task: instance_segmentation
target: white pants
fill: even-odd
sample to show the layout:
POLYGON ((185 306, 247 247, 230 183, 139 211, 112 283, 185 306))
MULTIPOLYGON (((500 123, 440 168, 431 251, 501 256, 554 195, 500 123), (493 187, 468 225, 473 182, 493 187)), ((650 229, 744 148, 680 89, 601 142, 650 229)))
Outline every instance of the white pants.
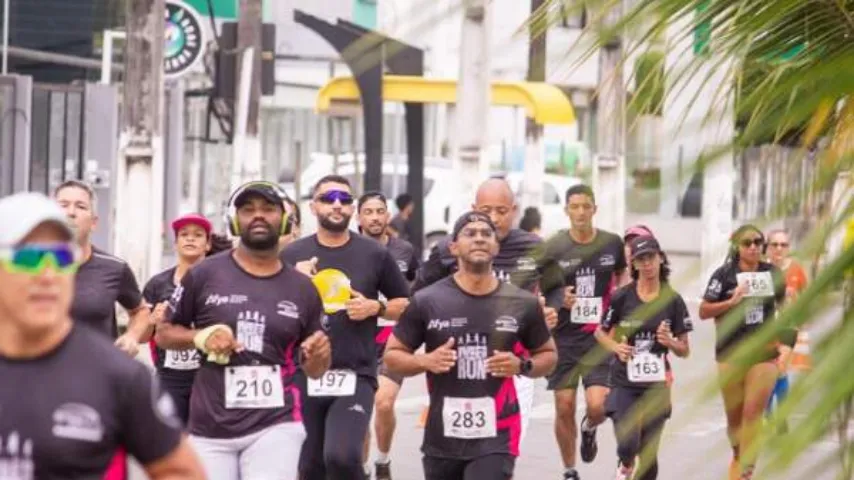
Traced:
POLYGON ((227 439, 218 439, 190 436, 190 441, 202 463, 209 480, 297 480, 298 466, 301 449, 307 433, 302 423, 292 422, 275 425, 243 437, 227 439))
POLYGON ((534 379, 518 375, 513 377, 515 387, 520 409, 521 422, 520 451, 527 431, 531 413, 533 409, 535 386, 534 379))

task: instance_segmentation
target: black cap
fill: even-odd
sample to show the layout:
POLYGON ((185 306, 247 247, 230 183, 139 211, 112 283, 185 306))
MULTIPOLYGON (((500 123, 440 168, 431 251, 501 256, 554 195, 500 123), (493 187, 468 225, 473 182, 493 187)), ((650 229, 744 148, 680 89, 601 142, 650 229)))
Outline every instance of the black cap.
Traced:
POLYGON ((475 211, 469 211, 460 216, 455 223, 452 234, 452 239, 456 240, 459 234, 468 224, 478 222, 485 222, 494 232, 497 230, 494 224, 491 220, 489 216, 483 213, 475 211))
POLYGON ((651 236, 638 236, 630 241, 630 251, 633 258, 647 253, 661 253, 661 249, 657 240, 651 236))
POLYGON ((243 186, 235 198, 233 203, 235 208, 239 208, 246 203, 251 196, 255 195, 263 198, 271 203, 284 206, 284 202, 287 195, 277 186, 271 183, 265 182, 254 182, 243 186))

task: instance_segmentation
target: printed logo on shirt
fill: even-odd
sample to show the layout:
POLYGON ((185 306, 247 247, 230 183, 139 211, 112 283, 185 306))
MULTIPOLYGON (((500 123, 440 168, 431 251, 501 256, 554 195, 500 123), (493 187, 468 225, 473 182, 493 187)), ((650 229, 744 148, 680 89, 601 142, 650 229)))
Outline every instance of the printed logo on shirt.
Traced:
POLYGON ((513 317, 504 315, 506 316, 500 316, 495 322, 495 331, 517 333, 519 328, 517 320, 513 317))
POLYGON ((614 266, 616 262, 614 255, 610 254, 604 254, 600 256, 600 265, 604 267, 610 266, 614 266))
POLYGON ((7 480, 34 480, 33 443, 31 439, 22 440, 18 432, 14 431, 7 436, 5 440, 0 435, 0 479, 7 480))
POLYGON ((457 371, 458 379, 463 380, 484 380, 487 378, 486 365, 486 361, 488 357, 488 349, 487 351, 488 340, 486 335, 478 333, 468 333, 463 335, 458 336, 456 340, 457 364, 457 371))
POLYGON ((407 262, 402 260, 397 260, 396 263, 398 267, 401 272, 406 273, 406 272, 408 268, 407 262))
POLYGON ((175 429, 182 429, 182 423, 177 412, 177 408, 171 395, 160 388, 158 377, 153 377, 152 382, 152 387, 150 393, 153 410, 158 419, 166 425, 175 429))
POLYGON ((205 301, 205 305, 214 305, 216 306, 228 304, 235 304, 237 305, 245 303, 248 301, 248 297, 245 295, 228 295, 210 294, 205 301))
POLYGON ((263 351, 263 341, 266 324, 266 317, 258 311, 244 311, 239 314, 237 318, 237 341, 243 345, 249 351, 261 354, 263 351))
POLYGON ((184 292, 184 288, 182 285, 178 285, 173 292, 170 298, 169 302, 173 305, 177 305, 180 301, 182 297, 184 292))
POLYGON ((464 327, 468 324, 468 319, 465 317, 455 317, 450 319, 451 328, 459 328, 464 327))
POLYGON ((575 290, 575 294, 579 297, 595 297, 596 275, 594 270, 590 268, 584 268, 579 271, 576 277, 575 290))
POLYGON ((295 319, 299 317, 299 310, 295 303, 288 301, 282 301, 277 304, 277 314, 287 317, 295 319))
POLYGON ((686 329, 689 330, 693 330, 693 322, 690 316, 686 316, 683 320, 683 324, 686 329))
POLYGON ((722 290, 722 283, 717 279, 712 279, 707 289, 707 293, 710 295, 715 296, 720 294, 722 290))
POLYGON ((329 331, 331 327, 331 321, 330 317, 326 314, 321 315, 321 326, 324 331, 329 331))
POLYGON ((428 323, 427 330, 438 330, 440 331, 451 327, 451 322, 448 320, 435 319, 431 319, 428 323))
POLYGON ((493 270, 493 275, 501 282, 505 283, 509 283, 511 280, 510 274, 509 273, 504 271, 505 270, 493 270))
POLYGON ((54 437, 96 443, 103 441, 104 429, 100 415, 95 409, 87 405, 76 403, 67 403, 57 408, 53 413, 52 418, 54 423, 52 431, 54 437))
POLYGON ((652 352, 651 351, 655 343, 652 332, 642 332, 636 334, 634 342, 634 351, 636 354, 652 352))
POLYGON ((522 257, 517 260, 517 271, 534 271, 536 268, 536 262, 533 258, 529 257, 522 257))

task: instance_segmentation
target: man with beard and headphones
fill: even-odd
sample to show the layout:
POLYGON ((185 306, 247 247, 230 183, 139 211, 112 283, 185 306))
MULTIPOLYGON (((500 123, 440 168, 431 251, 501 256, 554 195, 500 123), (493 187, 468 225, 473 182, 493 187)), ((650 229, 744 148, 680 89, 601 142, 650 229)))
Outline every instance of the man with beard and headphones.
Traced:
POLYGON ((348 226, 354 211, 354 199, 348 179, 335 175, 328 175, 318 181, 312 191, 311 211, 317 218, 317 233, 289 244, 281 254, 285 262, 296 265, 306 274, 314 277, 319 286, 327 274, 338 275, 336 287, 330 289, 330 298, 344 292, 340 306, 327 301, 324 306, 327 313, 323 326, 330 336, 333 352, 331 369, 321 382, 301 379, 304 396, 304 422, 307 433, 300 460, 300 477, 305 480, 322 480, 328 478, 339 480, 362 480, 364 476, 362 459, 363 445, 372 414, 377 383, 377 364, 375 344, 378 317, 397 320, 408 303, 409 286, 389 251, 378 242, 349 230, 348 226), (378 299, 380 293, 387 299, 387 303, 378 299))
POLYGON ((307 432, 302 424, 301 397, 295 378, 299 366, 308 377, 318 378, 329 368, 331 356, 329 339, 321 329, 323 305, 311 281, 279 259, 278 239, 290 229, 289 213, 280 187, 267 182, 251 182, 238 188, 229 200, 227 223, 232 235, 239 237, 238 245, 230 252, 211 257, 187 272, 172 296, 165 320, 156 331, 156 342, 164 348, 180 350, 194 348, 201 350, 203 362, 194 379, 188 427, 192 443, 201 458, 209 479, 234 480, 240 478, 296 479, 300 451, 307 432))

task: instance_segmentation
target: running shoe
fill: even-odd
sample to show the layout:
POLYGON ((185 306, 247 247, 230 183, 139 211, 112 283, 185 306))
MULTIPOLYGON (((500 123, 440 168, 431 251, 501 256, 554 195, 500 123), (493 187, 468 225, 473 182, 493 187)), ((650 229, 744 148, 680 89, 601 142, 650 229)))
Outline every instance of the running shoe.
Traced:
POLYGON ((615 480, 631 480, 633 473, 633 468, 623 466, 621 463, 617 468, 616 473, 615 480))
POLYGON ((563 478, 563 480, 580 480, 580 476, 576 470, 572 470, 571 472, 565 472, 563 478))
POLYGON ((375 480, 393 480, 390 471, 390 461, 387 463, 375 463, 375 480))
POLYGON ((584 428, 588 421, 586 414, 581 423, 581 441, 580 452, 582 460, 586 463, 590 463, 595 460, 598 452, 598 447, 596 439, 596 428, 588 429, 584 428))

